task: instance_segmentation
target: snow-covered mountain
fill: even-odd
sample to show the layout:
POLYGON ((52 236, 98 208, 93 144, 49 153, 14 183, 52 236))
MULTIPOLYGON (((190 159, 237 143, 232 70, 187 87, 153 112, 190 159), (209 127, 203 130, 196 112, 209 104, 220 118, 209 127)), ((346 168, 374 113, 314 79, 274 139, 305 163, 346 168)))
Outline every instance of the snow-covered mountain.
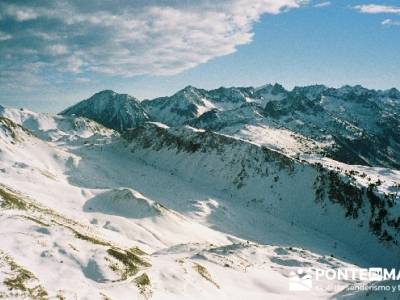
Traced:
POLYGON ((133 97, 126 94, 118 94, 109 90, 104 90, 94 95, 88 99, 84 100, 60 113, 62 115, 66 115, 70 116, 72 115, 85 117, 96 121, 110 128, 120 131, 135 127, 138 125, 148 121, 148 116, 138 101, 138 100, 133 97))
POLYGON ((187 125, 237 136, 258 143, 266 136, 280 135, 284 130, 300 145, 296 152, 291 143, 287 148, 282 142, 275 148, 287 154, 299 155, 305 152, 323 155, 348 164, 400 168, 400 93, 396 88, 385 91, 370 90, 359 86, 346 86, 336 89, 320 85, 297 87, 290 91, 286 90, 278 84, 255 88, 250 87, 240 88, 221 88, 209 91, 189 86, 169 97, 164 97, 139 102, 127 95, 119 95, 110 91, 101 92, 63 112, 61 114, 84 116, 95 120, 108 127, 121 131, 135 127, 149 120, 163 123, 169 126, 178 126, 187 125))
MULTIPOLYGON (((309 162, 293 159, 276 151, 221 134, 187 127, 179 128, 169 128, 155 124, 149 123, 128 132, 123 136, 132 143, 128 146, 136 156, 157 167, 168 171, 199 185, 208 186, 214 185, 229 194, 232 199, 241 199, 257 210, 266 212, 270 215, 291 224, 298 224, 333 237, 335 241, 342 241, 353 249, 359 248, 359 255, 372 258, 375 262, 393 264, 399 263, 395 260, 388 262, 381 261, 385 248, 381 245, 393 244, 389 248, 396 252, 398 251, 399 210, 393 207, 395 194, 391 194, 386 188, 380 189, 375 182, 364 181, 358 169, 353 171, 354 175, 349 175, 347 170, 338 165, 333 169, 325 167, 319 162, 309 162), (371 240, 376 241, 372 247, 371 240)), ((265 232, 266 224, 262 221, 255 220, 256 227, 260 229, 261 239, 270 234, 265 232)), ((394 253, 384 258, 396 257, 394 253)))
POLYGON ((255 88, 221 88, 210 91, 188 87, 172 96, 140 102, 129 96, 105 90, 57 115, 35 113, 27 110, 0 107, 0 287, 0 297, 28 299, 241 299, 247 297, 258 299, 365 299, 397 299, 398 293, 345 290, 360 283, 360 278, 313 281, 316 288, 304 293, 289 289, 290 277, 300 268, 310 273, 316 269, 380 267, 400 268, 399 250, 400 234, 400 172, 396 166, 399 160, 398 121, 400 94, 397 90, 375 91, 356 86, 333 89, 318 85, 287 90, 276 84, 255 88), (365 138, 366 149, 352 145, 365 138))
POLYGON ((400 168, 400 99, 398 90, 380 91, 368 90, 359 86, 353 87, 346 86, 339 89, 331 89, 318 87, 296 88, 282 100, 268 102, 264 111, 265 118, 275 120, 281 125, 292 131, 320 142, 332 144, 325 148, 327 156, 346 163, 400 168))
POLYGON ((163 97, 150 100, 146 100, 141 103, 146 111, 148 112, 152 119, 166 124, 181 125, 192 119, 200 116, 205 112, 216 107, 205 97, 205 91, 189 86, 169 97, 163 97))

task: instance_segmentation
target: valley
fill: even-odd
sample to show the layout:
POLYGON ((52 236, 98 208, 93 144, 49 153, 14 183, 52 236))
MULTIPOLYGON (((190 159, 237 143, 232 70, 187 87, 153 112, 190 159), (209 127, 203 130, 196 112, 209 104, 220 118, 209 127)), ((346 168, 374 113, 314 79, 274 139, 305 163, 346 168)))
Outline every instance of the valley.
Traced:
MULTIPOLYGON (((211 131, 216 120, 226 122, 224 118, 204 118, 210 109, 193 110, 194 114, 182 113, 177 121, 154 117, 154 110, 137 110, 128 116, 122 115, 106 106, 100 106, 98 122, 108 118, 119 124, 115 131, 83 116, 74 107, 73 114, 64 116, 35 113, 22 109, 0 108, 0 133, 0 233, 2 237, 0 260, 0 297, 79 299, 238 299, 250 296, 254 299, 301 299, 305 292, 289 291, 290 278, 296 269, 365 268, 379 266, 391 268, 399 266, 399 229, 398 186, 400 171, 379 165, 351 165, 333 159, 326 155, 327 143, 301 131, 278 126, 262 116, 242 119, 240 113, 235 121, 211 131), (124 120, 139 115, 139 120, 124 126, 124 120), (183 122, 182 117, 190 115, 191 119, 183 122)), ((359 278, 352 281, 317 282, 320 288, 307 292, 307 299, 364 299, 366 292, 345 292, 346 288, 360 283, 359 278)), ((206 107, 219 107, 218 115, 236 112, 238 104, 213 104, 209 101, 206 107)), ((132 99, 125 96, 117 96, 124 101, 123 111, 132 99)), ((396 293, 384 293, 386 299, 396 299, 396 293)), ((370 299, 381 299, 381 292, 375 292, 370 299)), ((102 97, 84 109, 103 102, 102 97)))

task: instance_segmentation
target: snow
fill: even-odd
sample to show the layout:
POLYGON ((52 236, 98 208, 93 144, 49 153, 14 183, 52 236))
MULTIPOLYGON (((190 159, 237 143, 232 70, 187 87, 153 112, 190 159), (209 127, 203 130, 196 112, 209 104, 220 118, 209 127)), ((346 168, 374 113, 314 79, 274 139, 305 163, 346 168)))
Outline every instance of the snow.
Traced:
POLYGON ((380 192, 385 193, 395 192, 395 185, 400 183, 400 171, 392 169, 379 167, 371 167, 359 165, 349 165, 335 161, 335 160, 320 156, 316 155, 309 155, 305 154, 300 156, 300 158, 308 161, 314 163, 320 163, 330 170, 339 170, 343 173, 353 173, 353 175, 356 179, 358 183, 366 187, 372 183, 381 182, 377 187, 380 192))
POLYGON ((232 133, 229 128, 224 129, 224 132, 228 132, 232 135, 267 147, 271 149, 278 150, 281 152, 292 156, 297 154, 310 152, 317 153, 323 149, 324 145, 323 143, 312 140, 288 130, 284 128, 276 128, 261 124, 256 125, 246 125, 241 127, 239 131, 232 133))
MULTIPOLYGON (((266 160, 265 153, 257 145, 244 143, 239 140, 232 140, 227 136, 219 136, 227 145, 213 149, 214 140, 208 144, 204 141, 211 141, 210 133, 198 133, 194 131, 191 135, 185 131, 185 139, 178 143, 202 144, 202 148, 188 156, 183 150, 177 150, 172 147, 161 149, 159 145, 164 143, 163 139, 154 142, 153 146, 143 148, 140 141, 134 141, 130 147, 135 155, 155 167, 167 170, 180 177, 199 186, 204 186, 206 190, 213 186, 217 186, 221 193, 231 195, 220 207, 226 208, 216 210, 209 219, 215 220, 223 231, 229 230, 237 233, 241 233, 248 239, 255 240, 263 243, 295 241, 308 249, 315 247, 314 235, 323 233, 329 235, 336 241, 342 241, 356 251, 352 256, 353 261, 363 257, 386 264, 392 264, 385 259, 394 256, 388 253, 384 260, 377 250, 387 252, 381 245, 368 237, 370 233, 367 228, 359 230, 354 237, 354 228, 359 221, 345 219, 342 209, 338 206, 329 206, 322 210, 314 201, 315 196, 314 185, 317 174, 314 167, 295 163, 289 167, 287 171, 279 164, 259 163, 266 160), (311 230, 313 236, 311 240, 304 239, 305 231, 311 230), (244 223, 237 224, 237 219, 244 219, 249 220, 248 228, 244 223), (238 182, 236 174, 245 174, 245 180, 238 182), (266 169, 268 173, 267 177, 257 175, 266 169), (260 212, 268 214, 267 220, 260 216, 260 212), (301 234, 292 230, 295 223, 301 234), (233 187, 231 182, 237 182, 240 188, 233 187), (266 231, 265 228, 274 228, 274 231, 266 231), (209 148, 209 153, 203 150, 209 148), (368 250, 364 249, 369 243, 368 250), (232 213, 237 210, 237 215, 232 213), (296 192, 302 190, 300 194, 296 192), (286 235, 285 239, 281 238, 286 235)), ((168 130, 167 139, 173 138, 168 134, 179 135, 179 130, 168 130)), ((146 140, 153 135, 150 129, 142 139, 146 140)), ((317 250, 326 252, 335 251, 329 247, 317 250)), ((281 156, 282 160, 292 161, 281 156)), ((349 257, 350 253, 340 255, 349 257)), ((277 155, 277 160, 280 155, 271 153, 270 155, 277 155)), ((358 263, 366 263, 359 259, 358 263)))
MULTIPOLYGON (((288 291, 289 274, 299 267, 322 268, 371 266, 377 262, 391 264, 397 259, 393 254, 397 249, 388 250, 374 239, 367 230, 357 229, 357 223, 345 219, 339 206, 331 205, 323 212, 311 199, 313 178, 316 174, 313 167, 295 162, 292 173, 274 163, 261 164, 263 156, 260 145, 278 150, 292 152, 304 151, 303 145, 288 130, 250 125, 242 128, 234 139, 189 127, 171 128, 161 123, 147 123, 150 147, 146 148, 139 138, 126 142, 117 133, 84 118, 53 116, 6 108, 1 114, 32 131, 33 135, 17 128, 17 139, 8 134, 5 126, 0 127, 0 189, 9 193, 14 193, 35 207, 26 209, 0 208, 0 251, 34 274, 37 279, 30 284, 40 283, 51 298, 61 295, 67 299, 143 299, 241 299, 248 297, 255 299, 330 299, 342 291, 331 291, 327 282, 321 282, 322 287, 307 293, 288 291), (111 248, 121 250, 136 247, 147 253, 141 256, 152 266, 141 266, 137 274, 124 278, 110 266, 119 263, 106 252, 111 248), (153 136, 152 126, 173 136, 183 136, 188 142, 211 143, 224 139, 227 143, 205 153, 178 151, 173 144, 156 149, 166 141, 153 136), (250 177, 239 190, 232 183, 246 156, 251 158, 246 169, 250 177), (140 289, 133 280, 144 273, 150 278, 150 285, 140 289), (256 174, 258 165, 267 167, 271 175, 265 178, 256 174), (258 140, 259 144, 243 142, 243 139, 258 140), (303 195, 295 195, 301 189, 303 195), (355 238, 354 229, 360 236, 355 238), (274 176, 280 177, 276 183, 274 176)), ((399 181, 399 171, 358 166, 359 172, 366 172, 373 178, 384 178, 382 188, 390 189, 389 181, 399 181)), ((10 276, 10 270, 0 257, 0 281, 10 276)), ((357 282, 333 281, 344 288, 357 282)), ((336 167, 335 161, 323 160, 324 165, 336 167)), ((361 299, 363 294, 353 294, 348 299, 361 299)), ((321 161, 318 157, 306 157, 309 162, 321 161)), ((0 293, 8 293, 7 287, 0 284, 0 293)), ((343 169, 351 167, 340 163, 343 169)))
POLYGON ((395 89, 384 91, 369 90, 360 86, 345 86, 339 89, 329 88, 323 85, 314 85, 294 88, 290 91, 277 84, 258 87, 222 87, 212 90, 206 90, 188 86, 173 95, 140 102, 133 97, 125 94, 118 94, 112 91, 102 91, 64 111, 60 114, 77 115, 91 118, 110 128, 123 132, 129 129, 142 125, 148 121, 163 123, 169 126, 177 126, 188 125, 199 128, 238 135, 252 141, 261 139, 265 146, 296 156, 304 151, 307 153, 322 154, 350 164, 354 163, 393 168, 398 168, 400 164, 400 148, 398 132, 400 127, 397 115, 400 111, 400 92, 395 89), (272 138, 270 144, 263 138, 262 131, 272 138), (283 143, 271 132, 282 133, 283 143), (261 127, 248 129, 247 126, 261 127), (296 140, 291 139, 288 135, 292 135, 296 140))

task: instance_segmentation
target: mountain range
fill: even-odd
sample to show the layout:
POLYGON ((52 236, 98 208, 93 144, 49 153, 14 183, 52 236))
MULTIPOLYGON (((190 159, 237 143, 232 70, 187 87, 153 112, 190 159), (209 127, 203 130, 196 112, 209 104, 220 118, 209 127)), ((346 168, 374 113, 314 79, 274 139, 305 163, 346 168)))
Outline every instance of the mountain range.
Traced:
POLYGON ((358 270, 370 267, 399 268, 400 216, 400 93, 397 89, 371 90, 360 86, 333 88, 317 85, 287 90, 279 84, 258 87, 239 87, 205 90, 189 86, 171 96, 141 101, 132 96, 104 90, 54 115, 0 106, 0 254, 0 297, 30 299, 239 299, 246 297, 257 299, 397 299, 398 293, 355 291, 347 289, 360 284, 360 278, 314 282, 317 288, 304 293, 290 290, 289 283, 294 272, 300 268, 304 270, 350 268, 358 270))
POLYGON ((321 154, 344 163, 395 168, 400 167, 400 92, 396 89, 381 91, 371 90, 358 86, 346 86, 336 89, 318 85, 303 87, 296 87, 290 92, 278 84, 254 88, 250 87, 240 88, 221 88, 209 91, 189 86, 169 97, 163 97, 139 102, 133 97, 117 94, 111 91, 103 91, 63 111, 61 115, 75 115, 90 118, 108 127, 122 132, 149 121, 158 122, 174 127, 185 125, 228 134, 247 139, 252 142, 263 142, 264 137, 284 132, 287 138, 292 137, 294 143, 298 144, 298 149, 290 149, 281 143, 271 146, 282 152, 294 154, 321 154))

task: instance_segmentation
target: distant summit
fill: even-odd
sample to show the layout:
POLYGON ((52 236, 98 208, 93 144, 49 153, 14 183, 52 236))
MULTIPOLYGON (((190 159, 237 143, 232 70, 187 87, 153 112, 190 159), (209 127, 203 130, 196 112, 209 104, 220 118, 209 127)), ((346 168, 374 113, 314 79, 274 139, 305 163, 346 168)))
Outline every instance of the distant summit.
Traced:
POLYGON ((82 101, 68 108, 60 113, 62 115, 71 115, 80 116, 92 119, 102 124, 107 127, 120 131, 135 127, 145 122, 149 119, 147 114, 141 106, 137 99, 127 94, 118 94, 111 90, 105 90, 97 93, 88 99, 82 101))

